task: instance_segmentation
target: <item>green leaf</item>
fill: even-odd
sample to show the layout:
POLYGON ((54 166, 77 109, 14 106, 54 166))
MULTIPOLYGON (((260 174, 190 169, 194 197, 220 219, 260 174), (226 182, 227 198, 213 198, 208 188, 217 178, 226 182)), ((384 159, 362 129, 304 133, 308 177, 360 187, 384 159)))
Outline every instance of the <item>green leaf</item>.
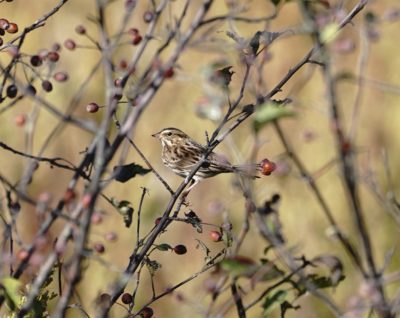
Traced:
POLYGON ((124 183, 133 178, 137 175, 142 175, 142 176, 150 172, 151 170, 152 169, 147 169, 137 164, 133 163, 130 164, 117 166, 113 167, 113 172, 115 176, 115 180, 119 182, 124 183))
POLYGON ((274 121, 284 117, 292 117, 296 114, 293 109, 287 105, 280 102, 274 101, 271 100, 259 106, 255 114, 253 123, 253 127, 256 132, 266 125, 274 121))
POLYGON ((259 266, 252 259, 242 256, 237 256, 234 258, 224 259, 219 263, 222 269, 231 274, 232 276, 237 277, 242 276, 246 277, 250 277, 258 270, 259 266))
POLYGON ((129 228, 132 222, 132 219, 134 210, 132 206, 131 207, 131 202, 124 200, 120 201, 114 198, 111 198, 111 202, 112 204, 118 211, 123 217, 125 225, 125 226, 129 228))
POLYGON ((277 290, 272 296, 268 297, 269 296, 266 297, 262 306, 264 310, 263 314, 264 314, 265 318, 275 307, 279 306, 284 302, 287 295, 287 291, 283 290, 277 290))
POLYGON ((166 251, 174 249, 168 244, 164 243, 163 244, 157 245, 156 248, 157 249, 161 251, 166 251))
POLYGON ((9 304, 11 308, 12 309, 16 308, 20 301, 21 296, 20 292, 20 288, 22 284, 20 281, 12 277, 4 277, 1 281, 0 287, 1 286, 2 287, 0 290, 0 295, 3 291, 5 297, 8 301, 9 304))

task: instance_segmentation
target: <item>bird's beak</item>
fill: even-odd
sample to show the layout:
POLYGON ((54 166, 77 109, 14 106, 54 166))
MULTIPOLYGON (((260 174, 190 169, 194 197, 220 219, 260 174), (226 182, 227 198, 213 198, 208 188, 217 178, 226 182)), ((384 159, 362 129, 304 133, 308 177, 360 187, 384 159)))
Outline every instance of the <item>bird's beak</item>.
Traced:
POLYGON ((160 133, 154 133, 156 134, 152 134, 151 136, 156 138, 159 139, 160 133))

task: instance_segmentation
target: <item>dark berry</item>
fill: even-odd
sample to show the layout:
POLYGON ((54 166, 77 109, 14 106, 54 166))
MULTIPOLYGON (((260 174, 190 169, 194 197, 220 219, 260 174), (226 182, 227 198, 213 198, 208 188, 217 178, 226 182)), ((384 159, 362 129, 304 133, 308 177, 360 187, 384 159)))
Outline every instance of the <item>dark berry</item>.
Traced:
POLYGON ((6 93, 9 98, 13 98, 16 97, 17 93, 18 93, 18 89, 16 85, 12 84, 13 85, 9 85, 6 90, 6 93))
POLYGON ((142 36, 138 34, 136 35, 134 35, 132 39, 132 44, 134 45, 138 45, 142 40, 142 36))
POLYGON ((168 68, 168 69, 164 71, 164 78, 172 78, 174 75, 174 69, 175 68, 172 67, 168 68))
POLYGON ((99 109, 99 105, 97 103, 91 102, 92 103, 87 104, 86 109, 87 112, 92 113, 96 113, 99 109))
POLYGON ((181 245, 176 245, 173 249, 176 254, 181 255, 186 254, 187 252, 187 250, 185 246, 180 244, 181 245))
POLYGON ((4 36, 5 34, 5 30, 1 28, 0 29, 0 36, 4 36))
MULTIPOLYGON (((0 36, 0 46, 2 46, 4 42, 3 41, 3 40, 0 36)), ((0 30, 2 30, 1 28, 0 30)))
POLYGON ((145 307, 145 309, 144 307, 140 313, 141 317, 144 318, 150 318, 152 317, 154 313, 152 309, 153 308, 147 307, 145 307))
POLYGON ((46 80, 45 79, 42 83, 42 87, 44 91, 48 92, 52 91, 53 87, 52 83, 50 81, 46 80))
POLYGON ((155 219, 155 225, 158 225, 160 222, 162 218, 160 217, 159 217, 155 219))
POLYGON ((30 62, 32 66, 37 67, 41 65, 42 65, 42 59, 37 55, 33 55, 30 60, 30 62))
POLYGON ((131 304, 133 300, 133 299, 132 295, 128 293, 124 293, 121 297, 121 301, 125 304, 131 304))
POLYGON ((67 39, 64 43, 65 48, 67 48, 67 49, 72 51, 73 50, 76 48, 76 43, 71 39, 67 39))
POLYGON ((6 30, 8 33, 13 34, 18 32, 18 25, 15 23, 10 23, 7 29, 6 30))

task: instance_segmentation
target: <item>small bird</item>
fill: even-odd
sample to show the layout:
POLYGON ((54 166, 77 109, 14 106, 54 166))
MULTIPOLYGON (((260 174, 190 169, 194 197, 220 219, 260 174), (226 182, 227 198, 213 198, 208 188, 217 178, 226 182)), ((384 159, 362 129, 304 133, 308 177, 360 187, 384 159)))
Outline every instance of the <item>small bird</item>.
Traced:
MULTIPOLYGON (((207 150, 206 147, 198 143, 182 131, 176 128, 165 128, 158 133, 151 135, 161 141, 162 149, 162 160, 165 165, 178 175, 184 178, 188 176, 196 164, 200 161, 207 150)), ((253 178, 257 178, 256 173, 261 169, 259 164, 241 165, 233 165, 223 156, 212 151, 207 157, 206 161, 204 162, 194 176, 191 184, 185 192, 186 195, 199 182, 203 179, 211 177, 221 173, 237 173, 243 176, 253 178)))

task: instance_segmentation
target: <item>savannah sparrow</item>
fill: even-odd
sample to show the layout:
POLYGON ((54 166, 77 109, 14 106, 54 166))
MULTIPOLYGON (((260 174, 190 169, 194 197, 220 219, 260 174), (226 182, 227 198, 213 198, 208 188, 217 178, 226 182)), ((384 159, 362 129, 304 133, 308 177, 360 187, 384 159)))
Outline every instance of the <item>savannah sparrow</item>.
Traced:
MULTIPOLYGON (((188 176, 193 168, 203 156, 207 150, 205 146, 199 144, 182 131, 176 128, 166 128, 151 136, 158 138, 161 142, 162 146, 162 160, 165 165, 178 175, 185 178, 188 176)), ((221 173, 237 173, 244 176, 252 178, 257 178, 256 173, 261 170, 260 164, 240 165, 232 165, 224 156, 211 152, 207 157, 206 161, 204 162, 194 176, 191 184, 186 191, 187 194, 199 181, 205 178, 209 178, 221 173)))

